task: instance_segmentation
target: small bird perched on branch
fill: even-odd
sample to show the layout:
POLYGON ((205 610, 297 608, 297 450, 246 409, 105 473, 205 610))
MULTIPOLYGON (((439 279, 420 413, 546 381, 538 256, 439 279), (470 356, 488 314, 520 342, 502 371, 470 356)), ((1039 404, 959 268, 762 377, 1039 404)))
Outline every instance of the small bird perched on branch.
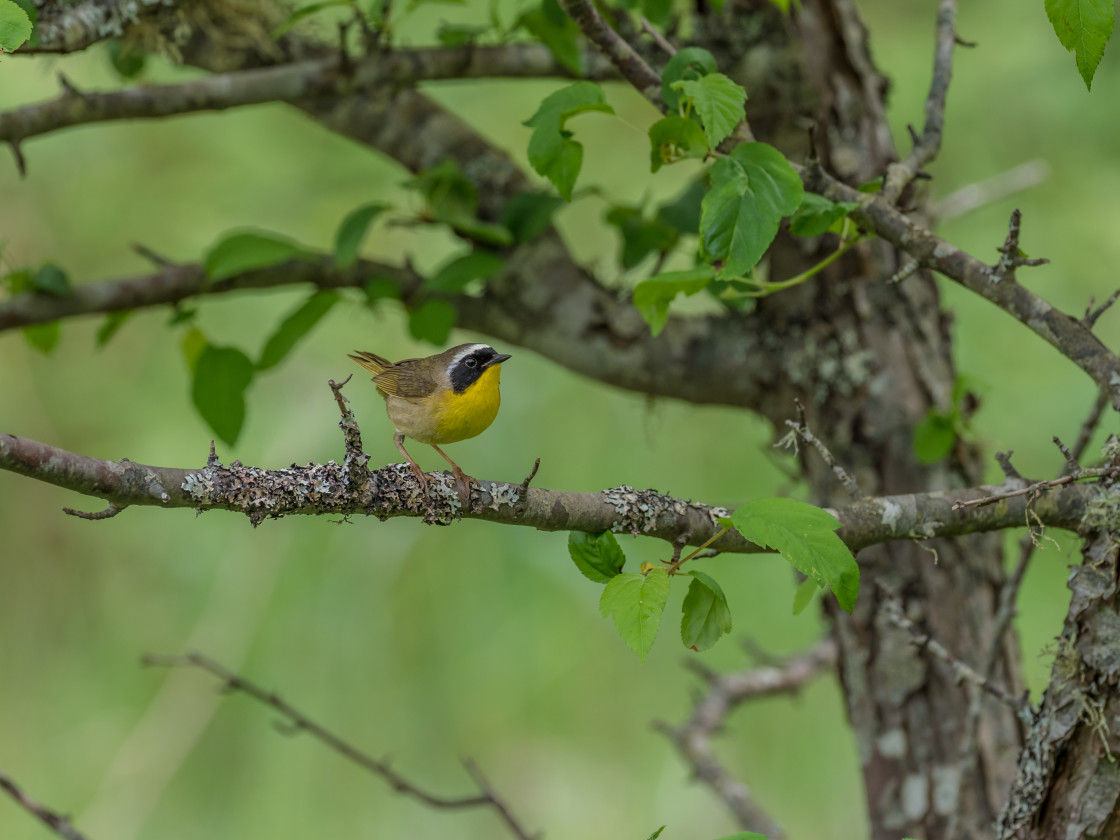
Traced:
POLYGON ((471 478, 439 448, 439 444, 453 443, 476 436, 489 427, 495 418, 500 406, 500 365, 511 357, 483 344, 462 344, 435 355, 393 363, 373 353, 358 351, 348 356, 374 375, 372 380, 385 400, 387 413, 396 430, 394 442, 409 463, 417 480, 427 495, 428 483, 426 476, 403 446, 406 437, 432 446, 451 466, 456 480, 469 496, 471 478))

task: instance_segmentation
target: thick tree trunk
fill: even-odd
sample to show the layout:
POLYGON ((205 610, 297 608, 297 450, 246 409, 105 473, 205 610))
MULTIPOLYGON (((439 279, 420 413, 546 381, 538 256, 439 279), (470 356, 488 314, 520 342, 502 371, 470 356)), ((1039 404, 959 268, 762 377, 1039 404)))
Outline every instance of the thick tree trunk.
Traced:
MULTIPOLYGON (((981 536, 949 542, 897 544, 861 552, 862 592, 852 616, 828 607, 840 653, 840 676, 861 759, 873 838, 946 837, 952 825, 957 836, 989 836, 1010 788, 1023 738, 1013 710, 985 698, 974 738, 968 735, 971 694, 945 665, 914 645, 911 634, 891 623, 882 603, 895 592, 910 619, 979 671, 993 643, 994 620, 1005 575, 999 536, 981 536)), ((931 407, 949 409, 955 378, 949 334, 932 277, 920 272, 899 283, 888 282, 899 266, 897 256, 881 242, 848 254, 813 282, 760 301, 772 333, 762 339, 782 348, 786 369, 761 409, 778 427, 794 414, 794 397, 805 403, 810 425, 870 495, 974 484, 981 472, 977 453, 963 445, 939 465, 924 467, 916 461, 911 443, 912 429, 931 407)), ((858 184, 885 171, 894 154, 883 115, 884 82, 871 64, 864 31, 850 0, 806 0, 791 22, 765 0, 727 5, 721 14, 700 15, 697 36, 746 87, 752 130, 796 159, 805 159, 812 141, 824 165, 850 184, 858 184)), ((779 237, 770 255, 770 279, 788 278, 825 254, 790 237, 779 237)), ((838 503, 842 490, 830 469, 809 450, 802 458, 815 503, 838 503)), ((1000 645, 994 679, 1014 694, 1022 691, 1017 644, 1010 637, 1000 645)))

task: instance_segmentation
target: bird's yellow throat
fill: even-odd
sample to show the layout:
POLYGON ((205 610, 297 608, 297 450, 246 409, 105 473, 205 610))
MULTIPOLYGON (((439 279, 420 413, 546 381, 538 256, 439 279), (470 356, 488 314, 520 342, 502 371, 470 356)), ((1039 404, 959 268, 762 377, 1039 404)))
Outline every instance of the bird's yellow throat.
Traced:
POLYGON ((500 407, 500 392, 499 388, 500 364, 490 367, 461 394, 449 390, 442 395, 437 426, 438 443, 452 443, 478 435, 492 423, 500 407))

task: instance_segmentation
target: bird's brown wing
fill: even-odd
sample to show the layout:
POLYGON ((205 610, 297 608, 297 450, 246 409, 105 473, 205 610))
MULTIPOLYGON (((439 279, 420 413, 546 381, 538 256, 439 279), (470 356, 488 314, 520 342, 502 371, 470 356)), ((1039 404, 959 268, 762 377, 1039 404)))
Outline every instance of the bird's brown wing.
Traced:
POLYGON ((433 393, 436 389, 436 383, 422 372, 419 366, 420 359, 408 359, 393 363, 372 353, 361 351, 357 351, 349 357, 374 374, 373 380, 380 392, 384 395, 398 396, 407 399, 420 399, 433 393))

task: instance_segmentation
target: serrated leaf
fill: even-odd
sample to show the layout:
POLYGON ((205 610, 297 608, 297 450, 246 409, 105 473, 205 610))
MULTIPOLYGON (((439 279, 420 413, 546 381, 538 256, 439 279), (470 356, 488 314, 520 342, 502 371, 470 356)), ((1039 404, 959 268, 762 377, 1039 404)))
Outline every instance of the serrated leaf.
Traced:
POLYGON ((682 606, 681 638, 685 646, 700 651, 707 650, 732 629, 732 616, 724 593, 716 581, 703 572, 693 571, 689 573, 693 579, 690 584, 682 606))
POLYGON ((666 253, 674 247, 679 239, 679 234, 675 229, 655 219, 646 219, 639 207, 615 206, 608 211, 605 218, 608 224, 617 227, 622 238, 622 250, 620 259, 622 267, 627 270, 636 266, 648 255, 655 252, 666 253))
POLYGON ((604 589, 600 602, 601 613, 604 617, 611 616, 622 639, 643 661, 654 643, 670 588, 668 575, 663 568, 652 568, 646 573, 619 574, 611 579, 604 589))
POLYGON ((950 454, 955 446, 958 437, 953 418, 940 411, 931 408, 927 413, 914 427, 912 441, 915 455, 921 464, 933 464, 950 454))
POLYGON ((714 272, 710 266, 703 265, 690 269, 660 273, 638 284, 634 291, 634 303, 642 316, 648 323, 654 336, 659 334, 667 322, 669 304, 678 294, 693 295, 705 288, 713 280, 714 272))
POLYGON ((709 148, 703 129, 695 121, 681 116, 672 115, 656 121, 648 130, 651 144, 651 172, 656 172, 663 166, 686 158, 703 158, 708 154, 709 148))
POLYGON ((833 515, 813 505, 787 498, 766 498, 753 500, 739 507, 730 517, 730 522, 747 540, 775 549, 797 569, 821 585, 830 587, 842 608, 849 612, 853 609, 859 586, 859 568, 851 552, 835 532, 842 525, 833 515))
POLYGON ((729 135, 744 117, 744 106, 747 96, 744 89, 723 74, 713 72, 694 80, 681 79, 670 86, 683 97, 690 100, 693 108, 701 120, 708 143, 711 148, 716 148, 723 139, 729 135))
POLYGON ((231 347, 220 347, 207 344, 199 355, 195 366, 192 387, 192 401, 201 416, 219 439, 231 447, 235 444, 243 425, 245 414, 244 392, 253 379, 254 366, 251 360, 241 351, 231 347))
POLYGON ((776 235, 781 218, 796 211, 802 201, 803 189, 800 178, 779 150, 763 143, 740 144, 731 154, 716 161, 711 170, 711 187, 702 201, 701 227, 702 245, 709 258, 723 262, 721 277, 744 276, 761 258, 776 235))
POLYGON ((566 202, 561 198, 547 193, 528 191, 515 194, 505 205, 502 212, 502 223, 512 234, 516 242, 523 243, 531 241, 547 230, 551 223, 552 215, 566 202))
POLYGON ((579 82, 555 92, 543 100, 537 112, 523 124, 534 129, 528 147, 529 162, 537 173, 549 179, 563 198, 569 200, 582 164, 583 149, 581 144, 571 139, 571 132, 565 129, 567 120, 580 114, 594 111, 614 114, 613 108, 606 104, 601 86, 590 82, 579 82))
POLYGON ((496 254, 486 251, 475 250, 453 259, 440 268, 425 284, 428 289, 445 293, 461 293, 472 281, 489 279, 504 267, 505 261, 496 254))
POLYGON ((129 317, 133 314, 133 310, 119 310, 121 311, 110 312, 96 331, 95 342, 97 348, 103 347, 107 344, 129 317))
POLYGON ((1086 85, 1087 89, 1091 89, 1091 84, 1113 30, 1115 13, 1114 0, 1045 0, 1045 10, 1059 40, 1066 49, 1075 53, 1077 68, 1086 85))
POLYGON ((22 332, 29 345, 46 355, 50 354, 58 345, 60 338, 60 321, 53 321, 47 323, 23 327, 22 332))
POLYGON ((555 0, 544 0, 540 5, 523 13, 516 22, 545 44, 560 64, 575 75, 582 75, 582 61, 580 47, 580 29, 563 11, 555 0))
POLYGON ((218 281, 249 271, 265 268, 295 258, 306 258, 315 256, 292 240, 277 235, 254 232, 241 232, 226 236, 210 249, 205 258, 205 267, 208 278, 212 281, 218 281))
POLYGON ((20 46, 27 47, 36 47, 40 45, 40 41, 37 24, 38 10, 33 0, 14 0, 15 4, 21 8, 26 14, 32 26, 32 31, 27 41, 20 46))
POLYGON ((677 81, 698 79, 705 75, 717 72, 718 66, 714 56, 707 50, 697 47, 686 47, 679 50, 670 58, 662 72, 662 99, 670 112, 678 112, 680 105, 680 95, 672 86, 677 81))
POLYGON ((266 370, 280 363, 302 338, 307 335, 339 299, 337 292, 320 290, 316 292, 283 320, 267 341, 256 366, 258 371, 266 370))
POLYGON ((570 556, 581 573, 590 580, 597 583, 606 583, 619 574, 625 563, 625 556, 614 535, 609 531, 596 535, 583 532, 574 531, 569 532, 568 547, 570 556))
POLYGON ((26 12, 18 5, 10 0, 0 0, 0 51, 13 51, 19 47, 31 37, 33 27, 31 20, 26 12))
POLYGON ((54 263, 47 262, 40 267, 31 280, 31 286, 36 291, 58 297, 69 295, 72 291, 71 285, 66 272, 54 263))
POLYGON ((860 204, 852 202, 834 203, 819 195, 812 193, 804 193, 801 204, 790 218, 790 230, 795 236, 812 237, 824 234, 838 221, 860 204))
POLYGON ((431 342, 436 345, 440 345, 446 342, 457 319, 457 310, 450 303, 440 300, 427 300, 414 309, 409 314, 409 331, 414 338, 431 342))
POLYGON ((360 246, 374 220, 390 206, 379 202, 373 202, 357 208, 349 213, 340 225, 336 234, 334 250, 336 264, 340 267, 344 268, 354 265, 357 261, 360 246))
POLYGON ((813 597, 820 587, 816 581, 811 577, 807 577, 798 587, 795 593, 792 609, 793 615, 800 615, 811 601, 813 597))

